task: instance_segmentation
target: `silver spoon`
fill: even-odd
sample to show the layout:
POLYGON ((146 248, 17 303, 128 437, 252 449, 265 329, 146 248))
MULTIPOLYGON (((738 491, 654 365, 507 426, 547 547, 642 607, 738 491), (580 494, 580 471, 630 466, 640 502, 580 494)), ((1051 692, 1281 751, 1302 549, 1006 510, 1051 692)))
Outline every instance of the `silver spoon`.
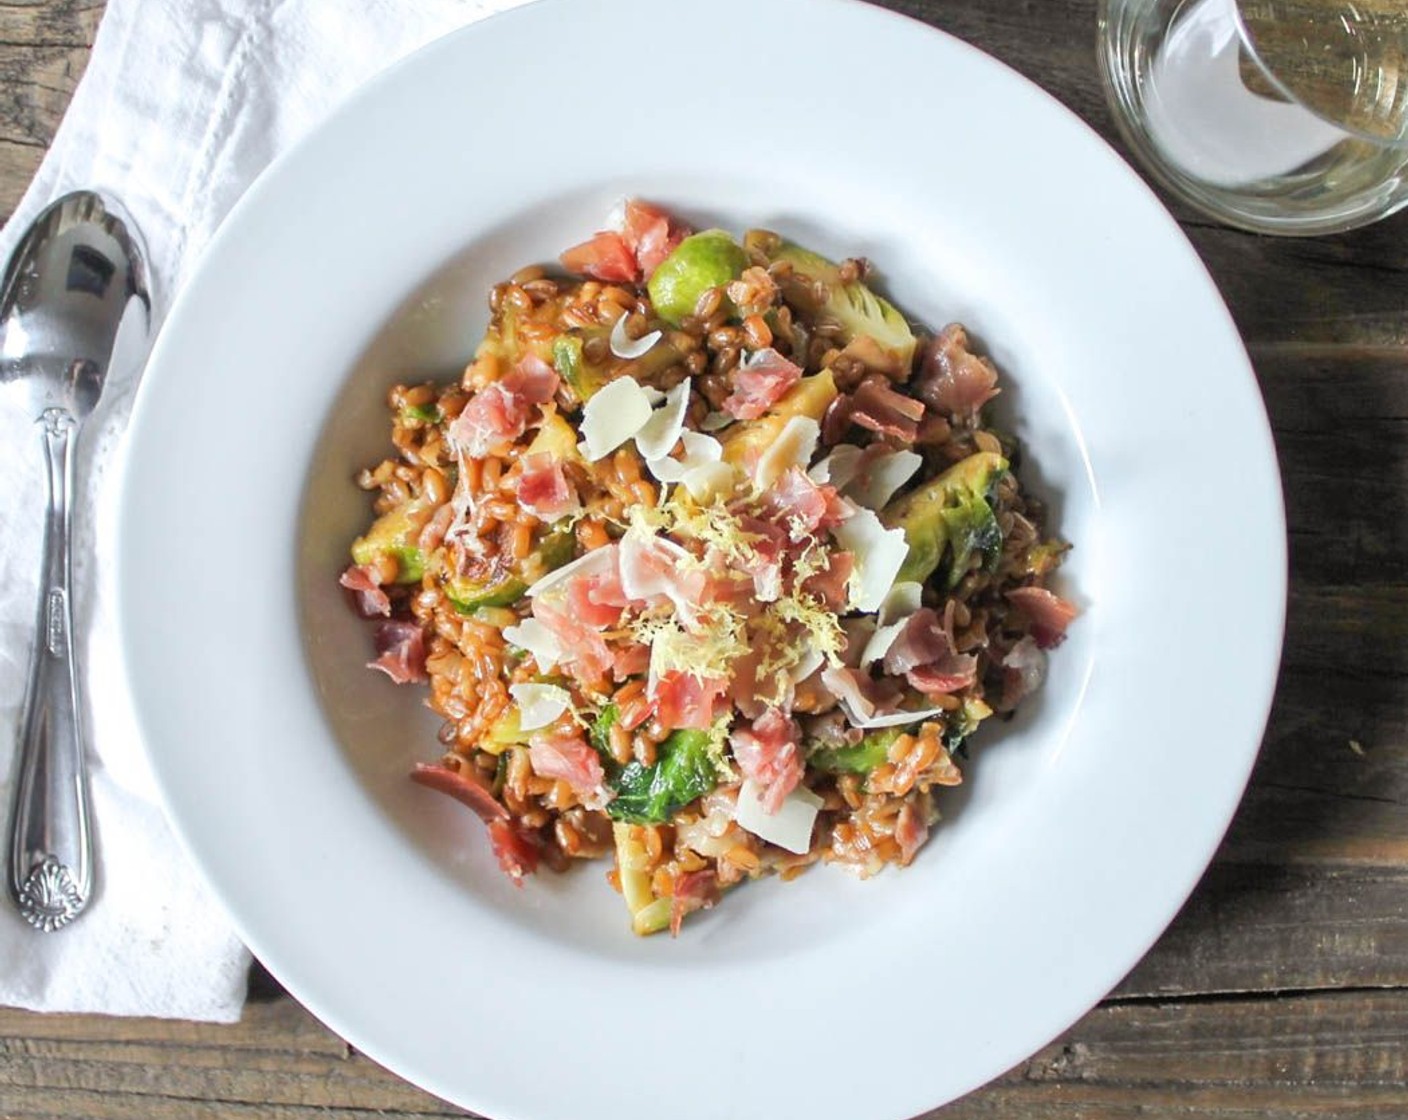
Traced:
POLYGON ((142 332, 147 331, 150 308, 144 261, 134 227, 114 215, 98 194, 76 191, 49 205, 26 233, 8 264, 0 292, 0 391, 39 424, 47 468, 48 489, 38 610, 14 780, 8 851, 8 891, 27 922, 46 933, 62 927, 81 913, 91 897, 94 877, 93 842, 79 685, 80 668, 73 644, 70 547, 72 485, 75 445, 84 422, 99 402, 120 328, 132 309, 140 311, 142 332))

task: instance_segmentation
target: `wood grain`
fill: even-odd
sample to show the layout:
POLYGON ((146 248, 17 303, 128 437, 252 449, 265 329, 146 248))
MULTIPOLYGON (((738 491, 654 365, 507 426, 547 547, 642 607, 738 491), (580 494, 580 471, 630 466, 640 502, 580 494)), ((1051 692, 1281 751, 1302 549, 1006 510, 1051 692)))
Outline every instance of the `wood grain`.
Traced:
POLYGON ((0 219, 8 217, 38 167, 81 76, 103 8, 103 0, 8 0, 0 4, 0 219))
MULTIPOLYGON (((992 1084, 935 1115, 945 1120, 1310 1120, 1408 1117, 1408 213, 1349 235, 1294 241, 1252 236, 1218 226, 1169 201, 1226 299, 1250 352, 1271 420, 1283 477, 1289 532, 1291 589, 1282 673, 1263 747, 1246 797, 1211 869, 1165 936, 1107 1000, 1058 1040, 992 1084)), ((466 1115, 409 1086, 344 1045, 256 970, 253 997, 243 1021, 232 1027, 0 1011, 0 1118, 81 1120, 252 1117, 294 1120, 466 1115)), ((0 215, 9 214, 55 130, 83 65, 102 7, 100 0, 0 1, 0 215)), ((954 33, 1002 59, 1055 95, 1119 147, 1095 74, 1095 0, 893 0, 887 6, 954 33)), ((1190 477, 1238 501, 1237 480, 1220 476, 1217 463, 1189 463, 1190 477)), ((1189 735, 1217 736, 1217 712, 1189 710, 1189 735)), ((934 107, 936 143, 948 107, 934 107)))

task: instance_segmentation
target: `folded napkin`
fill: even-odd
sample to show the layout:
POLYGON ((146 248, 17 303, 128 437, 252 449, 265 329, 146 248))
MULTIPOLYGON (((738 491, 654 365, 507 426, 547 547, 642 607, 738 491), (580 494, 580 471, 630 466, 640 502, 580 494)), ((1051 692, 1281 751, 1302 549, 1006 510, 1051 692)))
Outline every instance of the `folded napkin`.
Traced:
MULTIPOLYGON (((70 190, 92 187, 120 200, 145 238, 160 317, 223 217, 264 166, 321 120, 340 99, 374 73, 443 33, 524 0, 179 0, 108 0, 91 60, 58 134, 26 196, 0 236, 0 259, 7 259, 28 223, 50 200, 70 190)), ((125 691, 113 611, 114 520, 125 424, 135 386, 134 379, 111 386, 84 435, 78 470, 75 568, 76 630, 87 669, 87 713, 98 851, 95 895, 87 911, 70 926, 49 935, 31 930, 6 901, 0 901, 0 1004, 36 1009, 231 1021, 238 1018, 245 996, 248 956, 230 920, 188 863, 165 823, 125 691)), ((0 444, 0 677, 0 811, 8 814, 11 775, 37 592, 40 512, 44 496, 37 433, 26 430, 27 418, 8 416, 0 444)))

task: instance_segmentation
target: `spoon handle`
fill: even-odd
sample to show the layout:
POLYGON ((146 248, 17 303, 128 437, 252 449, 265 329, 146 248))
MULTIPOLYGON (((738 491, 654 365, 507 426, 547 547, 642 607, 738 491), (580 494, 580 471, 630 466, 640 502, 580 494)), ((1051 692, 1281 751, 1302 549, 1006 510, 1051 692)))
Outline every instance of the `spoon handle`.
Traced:
POLYGON ((80 914, 90 898, 93 880, 93 851, 85 747, 79 701, 76 653, 72 641, 70 537, 70 497, 77 424, 67 409, 52 407, 40 416, 48 482, 39 606, 30 666, 9 840, 9 891, 24 918, 44 933, 58 930, 80 914))

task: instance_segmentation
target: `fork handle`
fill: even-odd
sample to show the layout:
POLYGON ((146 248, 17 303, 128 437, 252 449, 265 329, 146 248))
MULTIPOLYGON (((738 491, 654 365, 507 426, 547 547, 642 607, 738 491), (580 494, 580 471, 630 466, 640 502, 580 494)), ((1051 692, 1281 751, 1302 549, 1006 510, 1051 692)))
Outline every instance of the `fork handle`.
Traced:
POLYGON ((48 408, 40 418, 48 481, 40 591, 10 823, 8 880, 10 895, 29 924, 49 933, 77 918, 90 899, 93 881, 93 851, 85 745, 78 693, 77 657, 72 640, 70 536, 71 524, 70 499, 77 425, 66 408, 48 408))

